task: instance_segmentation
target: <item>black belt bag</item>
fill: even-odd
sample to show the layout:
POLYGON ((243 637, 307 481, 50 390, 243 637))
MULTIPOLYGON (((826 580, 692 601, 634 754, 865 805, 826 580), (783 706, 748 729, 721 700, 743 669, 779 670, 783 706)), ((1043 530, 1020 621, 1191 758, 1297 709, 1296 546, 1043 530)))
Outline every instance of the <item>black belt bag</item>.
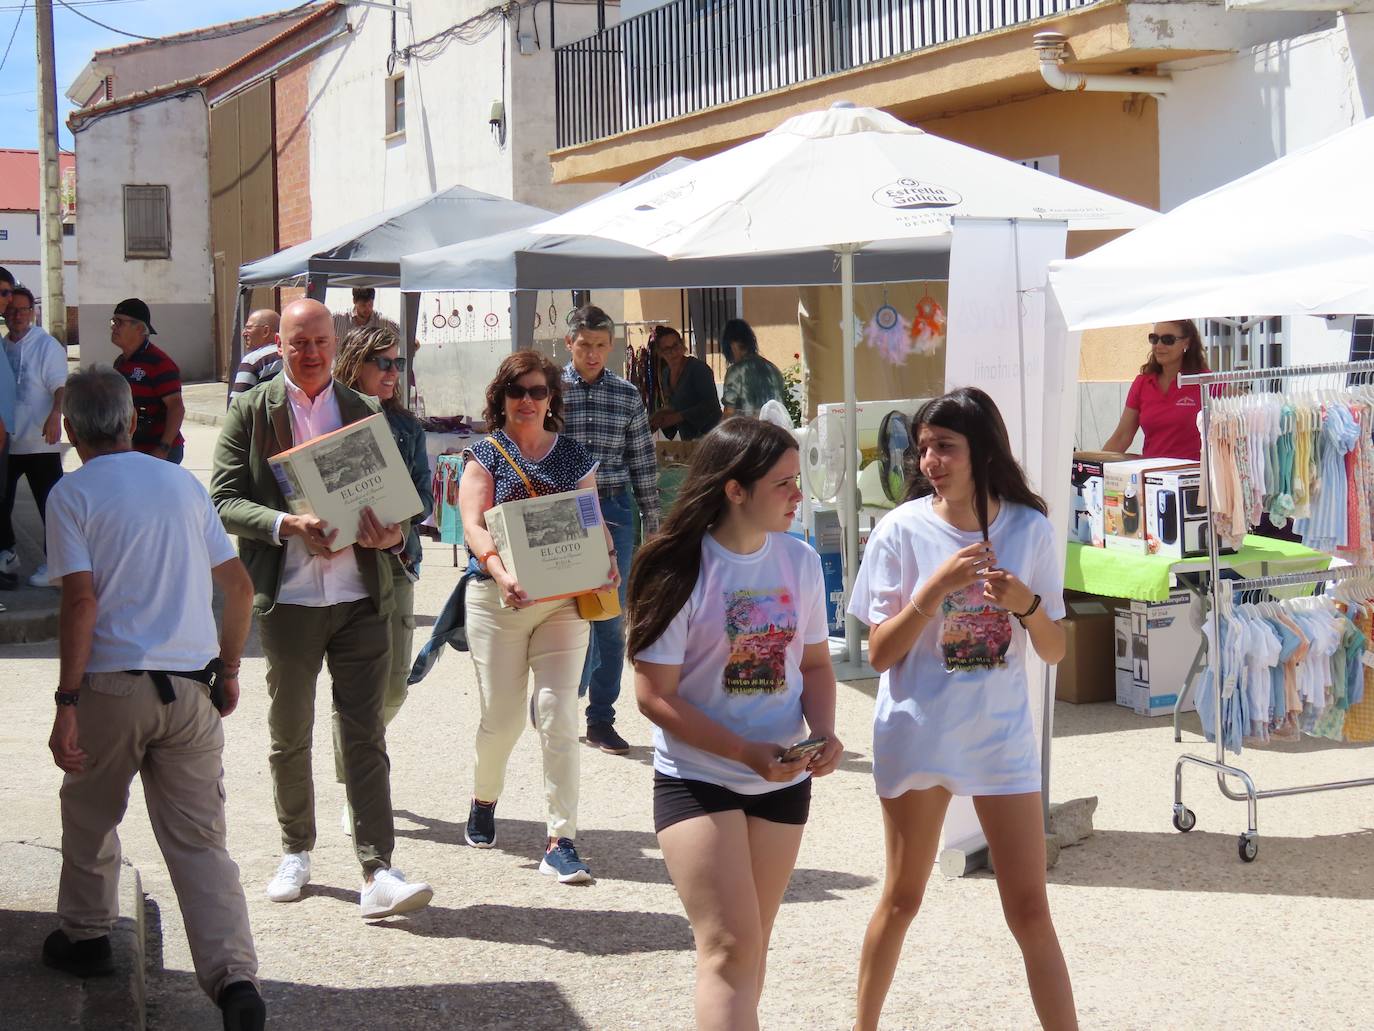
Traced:
POLYGON ((134 670, 125 671, 132 675, 148 675, 152 681, 164 706, 175 701, 176 695, 171 680, 173 676, 192 680, 207 686, 210 692, 210 701, 218 712, 223 713, 226 704, 220 679, 223 668, 223 662, 216 656, 203 670, 191 671, 134 670))

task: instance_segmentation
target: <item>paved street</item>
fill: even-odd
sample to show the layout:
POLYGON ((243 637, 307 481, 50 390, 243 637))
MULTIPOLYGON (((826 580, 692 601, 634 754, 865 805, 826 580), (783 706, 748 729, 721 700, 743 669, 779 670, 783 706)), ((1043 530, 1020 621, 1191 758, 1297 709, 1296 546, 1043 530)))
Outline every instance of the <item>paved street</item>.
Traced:
MULTIPOLYGON (((252 646, 244 665, 244 701, 228 722, 225 760, 231 852, 242 867, 273 1026, 284 1028, 683 1028, 691 1026, 692 938, 651 833, 649 727, 634 711, 622 711, 623 732, 636 746, 627 759, 584 750, 580 845, 599 879, 590 887, 559 887, 535 871, 543 834, 539 758, 532 732, 517 747, 500 810, 498 848, 483 853, 462 845, 476 707, 470 659, 451 651, 413 694, 389 733, 400 868, 435 885, 434 905, 418 916, 365 927, 357 915, 358 870, 338 823, 343 790, 334 783, 326 721, 317 723, 315 763, 319 828, 313 883, 299 904, 273 905, 261 893, 279 853, 267 765, 263 659, 252 646)), ((1243 867, 1234 854, 1244 808, 1224 801, 1200 773, 1186 782, 1199 830, 1180 836, 1169 827, 1174 745, 1167 721, 1146 721, 1112 705, 1058 706, 1054 798, 1100 795, 1096 836, 1064 853, 1051 874, 1051 896, 1086 1028, 1231 1028, 1238 1019, 1263 1027, 1346 1027, 1364 1024, 1374 974, 1363 958, 1374 913, 1368 792, 1350 792, 1265 802, 1260 809, 1260 859, 1243 867)), ((764 1027, 848 1027, 860 939, 882 874, 881 825, 867 758, 873 681, 841 688, 839 730, 850 750, 839 774, 819 784, 802 853, 776 932, 761 1015, 764 1027)), ((987 873, 956 881, 935 874, 899 970, 885 1025, 897 1029, 1034 1027, 1018 955, 1000 917, 995 883, 987 873)), ((0 648, 2 842, 51 851, 60 845, 56 798, 60 778, 45 749, 56 670, 54 642, 0 648)), ((215 1030, 220 1017, 194 986, 180 916, 136 786, 121 837, 150 899, 148 1025, 159 1031, 215 1030)), ((42 935, 52 926, 57 863, 29 863, 5 851, 22 870, 0 882, 0 969, 32 975, 42 935)), ((1325 742, 1245 754, 1245 765, 1270 785, 1357 776, 1365 753, 1325 742)), ((416 605, 420 624, 429 625, 456 577, 449 548, 430 544, 416 605)), ((0 1001, 0 1027, 71 1027, 69 1009, 7 1016, 0 1001)), ((205 475, 216 430, 191 424, 187 465, 205 475)))

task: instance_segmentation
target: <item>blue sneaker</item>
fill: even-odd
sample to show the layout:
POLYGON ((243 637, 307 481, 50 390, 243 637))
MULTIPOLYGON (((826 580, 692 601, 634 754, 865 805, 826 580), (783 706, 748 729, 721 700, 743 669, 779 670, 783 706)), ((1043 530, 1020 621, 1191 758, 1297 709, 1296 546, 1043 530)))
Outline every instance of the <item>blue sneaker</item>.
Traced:
POLYGON ((464 836, 467 844, 475 848, 488 849, 494 846, 496 832, 494 814, 496 802, 484 803, 473 798, 464 836))
POLYGON ((592 879, 590 868, 580 859, 572 839, 558 838, 553 847, 547 851, 541 861, 539 869, 542 874, 555 876, 560 883, 568 884, 589 883, 592 879))

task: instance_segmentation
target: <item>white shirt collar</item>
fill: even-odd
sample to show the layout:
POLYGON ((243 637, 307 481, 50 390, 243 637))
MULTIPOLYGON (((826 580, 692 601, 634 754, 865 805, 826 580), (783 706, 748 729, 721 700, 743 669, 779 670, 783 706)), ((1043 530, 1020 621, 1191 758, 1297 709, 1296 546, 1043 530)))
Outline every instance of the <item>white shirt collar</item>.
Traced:
POLYGON ((334 395, 334 380, 331 378, 327 387, 312 399, 304 389, 300 387, 292 380, 284 361, 282 374, 288 393, 293 400, 308 407, 313 408, 326 401, 332 400, 334 395))

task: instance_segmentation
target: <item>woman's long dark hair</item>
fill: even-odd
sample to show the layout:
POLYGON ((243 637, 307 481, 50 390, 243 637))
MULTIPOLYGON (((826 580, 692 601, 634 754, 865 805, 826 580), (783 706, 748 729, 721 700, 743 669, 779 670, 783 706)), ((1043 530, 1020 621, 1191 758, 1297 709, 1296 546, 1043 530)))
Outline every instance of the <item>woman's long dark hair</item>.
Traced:
POLYGON ((748 490, 765 477, 788 450, 799 448, 793 434, 775 425, 752 418, 739 416, 724 420, 700 440, 674 505, 658 533, 651 537, 635 555, 628 586, 628 651, 631 656, 656 642, 689 599, 699 577, 702 541, 708 530, 723 519, 727 511, 726 484, 733 479, 748 490))
POLYGON ((919 471, 919 434, 923 426, 940 427, 963 435, 968 442, 977 517, 985 540, 988 535, 988 499, 1021 504, 1047 515, 1047 504, 1030 487, 1023 471, 1013 454, 1004 421, 995 403, 989 395, 976 387, 963 387, 928 401, 916 412, 911 421, 911 445, 906 458, 907 488, 905 501, 932 494, 934 489, 919 471))
MULTIPOLYGON (((1198 328, 1193 320, 1161 320, 1176 325, 1182 329, 1182 334, 1188 341, 1182 358, 1181 373, 1185 375, 1210 372, 1205 352, 1198 328)), ((1147 360, 1140 368, 1140 373, 1158 377, 1163 372, 1163 368, 1155 358, 1152 347, 1147 360)))

